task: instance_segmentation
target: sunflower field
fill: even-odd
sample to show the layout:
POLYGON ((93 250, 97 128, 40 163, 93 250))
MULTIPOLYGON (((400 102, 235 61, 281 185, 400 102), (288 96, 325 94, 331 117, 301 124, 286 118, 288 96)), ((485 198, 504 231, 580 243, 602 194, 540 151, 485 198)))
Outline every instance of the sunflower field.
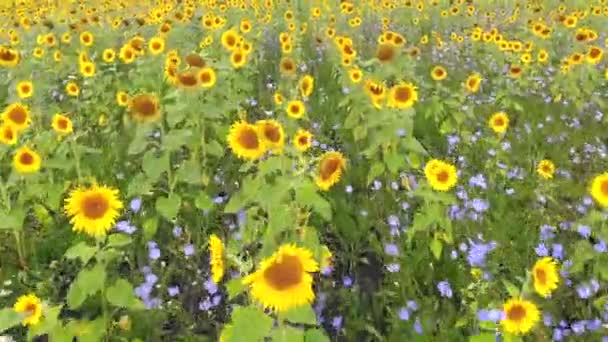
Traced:
POLYGON ((0 341, 232 342, 421 341, 517 342, 522 341, 608 341, 608 54, 608 0, 6 0, 0 2, 0 316, 0 341))

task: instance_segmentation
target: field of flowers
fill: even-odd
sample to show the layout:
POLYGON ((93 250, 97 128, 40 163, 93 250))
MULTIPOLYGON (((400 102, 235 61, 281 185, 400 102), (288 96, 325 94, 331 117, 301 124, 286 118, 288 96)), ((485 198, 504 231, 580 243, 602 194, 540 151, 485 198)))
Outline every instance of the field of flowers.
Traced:
POLYGON ((286 342, 359 341, 608 341, 608 57, 608 0, 451 0, 17 0, 0 2, 0 341, 282 341, 286 342))

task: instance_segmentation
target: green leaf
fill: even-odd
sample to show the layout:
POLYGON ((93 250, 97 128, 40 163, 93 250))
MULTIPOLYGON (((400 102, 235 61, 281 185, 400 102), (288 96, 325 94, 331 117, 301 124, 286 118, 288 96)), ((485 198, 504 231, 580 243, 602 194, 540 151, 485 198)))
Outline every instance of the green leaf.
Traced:
POLYGON ((268 216, 269 214, 267 233, 271 233, 273 237, 284 230, 293 227, 295 223, 295 216, 288 205, 281 205, 268 211, 268 216))
POLYGON ((0 332, 3 332, 19 324, 23 320, 23 315, 18 313, 12 308, 5 308, 0 311, 0 332))
POLYGON ((163 153, 158 157, 156 157, 157 153, 153 150, 149 150, 144 154, 142 162, 142 166, 143 170, 151 181, 154 182, 159 178, 161 174, 169 169, 169 157, 168 153, 163 153))
POLYGON ((371 166, 368 173, 367 180, 367 184, 369 185, 373 180, 379 176, 384 172, 385 168, 384 164, 381 162, 374 162, 371 166))
POLYGON ((116 233, 114 234, 113 234, 108 237, 108 241, 106 247, 119 247, 124 246, 130 244, 133 240, 128 236, 124 234, 116 233))
POLYGON ((518 287, 512 283, 507 280, 505 280, 503 279, 502 281, 507 291, 511 297, 515 297, 519 296, 520 291, 518 287))
POLYGON ((406 166, 406 162, 405 157, 401 155, 396 151, 392 151, 384 154, 384 162, 385 162, 388 169, 392 174, 395 174, 399 172, 399 170, 406 166))
POLYGON ((290 322, 295 323, 315 325, 317 324, 316 314, 310 305, 301 305, 290 310, 285 313, 284 318, 290 322))
POLYGON ((158 229, 158 227, 159 221, 157 217, 150 217, 144 221, 143 226, 144 237, 147 241, 148 240, 152 239, 155 235, 158 229))
POLYGON ((18 208, 14 208, 10 213, 0 212, 0 229, 6 229, 21 230, 23 227, 23 222, 25 218, 26 214, 26 210, 22 208, 16 209, 18 208))
POLYGON ((142 173, 139 173, 130 179, 127 189, 127 197, 134 197, 134 196, 147 194, 151 191, 152 187, 151 180, 142 173))
POLYGON ((264 337, 268 336, 272 327, 273 320, 256 307, 250 306, 246 307, 240 306, 235 308, 232 314, 232 318, 233 332, 239 332, 236 334, 232 334, 230 341, 233 342, 245 342, 262 341, 264 337))
POLYGON ((242 281, 243 279, 240 277, 236 278, 233 278, 226 283, 226 288, 228 292, 228 299, 230 300, 232 299, 244 291, 246 288, 242 281))
POLYGON ((305 342, 330 342, 330 340, 322 330, 318 329, 310 329, 305 332, 305 342))
POLYGON ((213 202, 209 196, 203 191, 201 191, 195 200, 195 205, 198 209, 205 210, 210 210, 213 206, 213 202))
POLYGON ((144 151, 147 146, 148 142, 148 136, 151 132, 151 128, 147 126, 137 126, 136 133, 128 148, 127 153, 130 155, 138 154, 144 151))
POLYGON ((143 308, 143 305, 139 299, 135 296, 133 287, 131 283, 124 279, 120 278, 119 277, 113 285, 108 288, 106 294, 106 298, 110 304, 115 306, 133 309, 138 309, 143 308))
POLYGON ((312 183, 304 183, 303 185, 296 189, 296 201, 301 205, 311 206, 314 210, 316 212, 322 217, 327 220, 331 220, 332 215, 331 206, 327 200, 318 194, 316 189, 312 183))
POLYGON ((208 142, 205 147, 205 151, 210 154, 217 157, 222 157, 224 154, 225 150, 223 146, 218 142, 214 140, 208 142))
POLYGON ((441 256, 443 246, 441 241, 439 239, 435 238, 431 241, 430 245, 430 249, 433 254, 435 258, 435 259, 439 260, 441 256))
POLYGON ((178 194, 173 194, 168 197, 159 197, 156 202, 156 210, 165 218, 170 221, 174 220, 178 213, 181 206, 181 198, 178 194))
POLYGON ((80 307, 87 297, 96 293, 104 286, 106 274, 105 269, 102 264, 98 264, 89 269, 82 269, 78 274, 76 278, 70 287, 67 296, 67 303, 71 309, 76 309, 80 307))
POLYGON ((496 335, 493 333, 481 333, 480 335, 472 336, 470 338, 470 342, 495 342, 496 340, 496 335))
POLYGON ((304 331, 293 327, 287 326, 282 326, 272 332, 271 336, 272 342, 304 342, 304 331))
POLYGON ((88 245, 87 243, 83 241, 71 247, 65 252, 64 256, 68 259, 74 259, 79 258, 85 266, 89 260, 96 254, 97 248, 88 245))
POLYGON ((164 136, 162 142, 163 148, 168 151, 172 151, 176 150, 182 146, 187 144, 188 140, 192 135, 192 131, 189 129, 173 129, 164 136))
POLYGON ((177 171, 176 174, 177 179, 183 182, 190 184, 200 184, 202 180, 201 176, 202 172, 200 166, 198 162, 194 160, 185 161, 177 171))

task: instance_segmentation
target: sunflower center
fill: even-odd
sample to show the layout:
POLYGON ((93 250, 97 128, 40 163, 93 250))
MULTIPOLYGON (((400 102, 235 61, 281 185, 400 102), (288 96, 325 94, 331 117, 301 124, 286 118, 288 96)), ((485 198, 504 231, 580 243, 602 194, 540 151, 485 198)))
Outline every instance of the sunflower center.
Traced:
POLYGON ((305 136, 301 136, 300 138, 299 136, 298 143, 301 145, 306 145, 308 142, 308 138, 305 136))
POLYGON ((320 177, 324 180, 328 179, 339 169, 340 165, 340 160, 336 158, 331 158, 329 159, 324 161, 322 164, 320 172, 320 177))
POLYGON ((57 125, 58 127, 63 130, 67 129, 68 125, 68 121, 66 119, 60 118, 59 120, 58 118, 57 125))
POLYGON ((600 54, 600 50, 595 48, 592 48, 590 52, 590 56, 593 58, 597 58, 600 54))
POLYGON ((227 36, 226 41, 227 45, 230 46, 234 46, 236 44, 236 40, 235 37, 234 37, 230 35, 231 36, 227 36))
POLYGON ((516 304, 507 310, 506 315, 508 320, 515 321, 520 321, 525 318, 526 314, 526 310, 523 306, 519 304, 516 304))
POLYGON ((606 196, 608 196, 608 180, 603 180, 601 183, 600 188, 601 192, 606 196))
POLYGON ((243 57, 241 53, 236 53, 234 56, 234 62, 236 63, 240 63, 243 59, 243 57))
POLYGON ((299 113, 299 106, 295 104, 292 104, 290 107, 290 112, 294 113, 295 114, 299 113))
POLYGON ((23 165, 30 165, 34 163, 34 157, 31 153, 27 152, 23 152, 25 153, 22 153, 19 159, 19 162, 23 165))
POLYGON ((186 86, 193 86, 197 84, 197 80, 195 76, 189 73, 187 73, 179 75, 180 83, 186 86))
POLYGON ((202 74, 201 72, 200 78, 201 82, 206 84, 211 82, 211 74, 210 76, 209 72, 203 72, 202 74))
POLYGON ((280 139, 280 133, 278 129, 277 128, 270 125, 266 125, 264 129, 264 134, 266 138, 270 141, 274 143, 278 143, 280 139))
POLYGON ((5 61, 14 61, 12 60, 16 59, 16 54, 12 53, 10 50, 6 49, 4 49, 4 50, 0 52, 0 59, 4 60, 5 61))
POLYGON ((22 85, 21 87, 21 91, 24 93, 28 94, 31 90, 30 86, 28 85, 22 85))
POLYGON ((35 303, 28 303, 25 308, 25 311, 31 313, 29 314, 33 314, 36 310, 37 307, 35 303))
POLYGON ((437 69, 435 72, 436 76, 439 77, 443 76, 444 72, 442 69, 437 69))
POLYGON ((302 280, 303 267, 298 257, 289 255, 283 255, 280 259, 276 261, 267 269, 265 271, 263 276, 270 286, 277 290, 281 291, 298 284, 302 280))
POLYGON ((249 128, 245 128, 241 133, 238 138, 238 141, 239 145, 246 149, 250 149, 253 150, 259 148, 259 144, 258 137, 254 129, 249 128))
POLYGON ((494 121, 494 125, 498 127, 502 127, 504 124, 504 120, 501 118, 496 118, 494 121))
POLYGON ((162 45, 158 42, 153 42, 152 47, 153 50, 160 50, 161 46, 162 45))
POLYGON ((27 114, 23 108, 21 107, 15 107, 9 112, 8 116, 12 122, 16 124, 21 125, 25 123, 27 119, 27 114))
POLYGON ((5 130, 4 131, 4 137, 5 139, 10 141, 13 140, 14 136, 13 131, 11 129, 7 129, 5 130))
POLYGON ((399 87, 396 89, 395 96, 395 100, 399 102, 406 102, 410 100, 411 98, 411 92, 409 88, 405 87, 399 87))
POLYGON ((449 174, 447 171, 443 170, 442 170, 438 172, 436 176, 437 181, 441 182, 442 183, 446 183, 449 178, 449 174))
POLYGON ((378 48, 377 55, 377 57, 380 61, 384 62, 392 60, 395 54, 394 48, 391 45, 387 44, 381 44, 378 48))
POLYGON ((539 283, 543 285, 546 284, 547 280, 547 275, 544 269, 540 268, 537 268, 535 271, 535 275, 536 279, 539 283))
POLYGON ((140 97, 134 100, 134 107, 135 109, 140 115, 145 116, 154 116, 156 112, 157 108, 155 103, 152 100, 145 97, 140 97))
POLYGON ((105 197, 100 194, 95 193, 85 197, 82 203, 82 210, 84 215, 89 219, 93 219, 93 220, 102 218, 108 210, 110 205, 108 201, 105 197))
POLYGON ((474 79, 470 79, 468 82, 468 84, 470 88, 474 88, 476 85, 477 81, 474 79))

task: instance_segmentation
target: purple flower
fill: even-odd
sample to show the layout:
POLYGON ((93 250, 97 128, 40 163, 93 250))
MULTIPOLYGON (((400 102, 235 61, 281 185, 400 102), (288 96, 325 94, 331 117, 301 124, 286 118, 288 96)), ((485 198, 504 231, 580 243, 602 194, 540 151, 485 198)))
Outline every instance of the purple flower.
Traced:
POLYGON ((486 255, 490 252, 496 248, 496 242, 491 242, 487 244, 480 243, 476 243, 472 241, 470 243, 470 247, 469 251, 467 255, 467 259, 471 267, 484 267, 485 263, 486 255))
POLYGON ((415 326, 413 326, 416 333, 420 335, 423 333, 423 328, 421 323, 418 318, 413 325, 415 326))
POLYGON ((215 283, 212 279, 209 279, 205 281, 203 285, 204 287, 210 295, 212 295, 216 293, 218 289, 216 284, 215 283))
POLYGON ((586 239, 587 239, 590 237, 591 233, 591 227, 590 227, 586 225, 579 224, 578 227, 577 231, 580 236, 586 239))
POLYGON ((386 254, 392 256, 398 256, 399 254, 399 250, 396 244, 388 243, 386 245, 385 243, 384 249, 386 254))
POLYGON ((439 282, 437 285, 437 287, 442 297, 452 298, 453 293, 450 285, 449 282, 444 280, 444 281, 439 282))
POLYGON ((335 316, 332 320, 332 327, 336 330, 340 330, 342 326, 343 321, 343 317, 341 316, 335 316))
POLYGON ((348 276, 344 276, 342 280, 343 284, 344 287, 348 288, 352 286, 353 282, 352 278, 348 276))
POLYGON ((161 254, 160 250, 158 248, 154 247, 149 249, 149 258, 152 260, 157 260, 160 258, 161 254))
POLYGON ((345 188, 346 193, 350 194, 351 193, 353 192, 353 187, 351 185, 347 185, 345 188))
POLYGON ((470 207, 478 213, 482 213, 488 210, 489 208, 489 203, 482 199, 476 198, 468 202, 469 206, 470 207))
POLYGON ((542 225, 540 229, 540 239, 544 241, 544 240, 548 240, 553 238, 554 236, 555 227, 548 225, 542 225))
POLYGON ((551 314, 549 313, 543 312, 542 316, 543 322, 544 325, 548 327, 552 326, 553 320, 553 318, 551 314))
POLYGON ((184 255, 187 257, 191 256, 195 253, 195 249, 193 245, 191 244, 187 244, 186 246, 185 244, 183 251, 184 251, 184 255))
POLYGON ((170 297, 173 297, 179 294, 180 292, 179 287, 177 286, 172 286, 174 287, 169 287, 167 290, 170 297))
POLYGON ((130 235, 134 233, 137 229, 136 227, 131 225, 128 221, 118 221, 115 226, 117 231, 125 233, 130 235))
POLYGON ((212 305, 211 301, 208 298, 203 301, 199 302, 199 310, 203 311, 207 311, 211 309, 212 305))
POLYGON ((182 235, 183 231, 181 227, 177 226, 176 225, 173 229, 172 234, 173 232, 174 237, 178 238, 179 237, 182 235))
POLYGON ((552 256, 555 258, 560 260, 563 259, 563 246, 560 244, 553 244, 552 247, 553 251, 552 252, 552 256))
POLYGON ((409 320, 410 316, 410 314, 406 307, 402 307, 398 312, 399 319, 405 321, 409 320))
POLYGON ((477 187, 481 188, 485 190, 487 189, 487 184, 485 178, 483 174, 477 174, 469 179, 469 186, 473 187, 477 187))
POLYGON ((394 215, 390 215, 387 220, 390 227, 396 227, 400 225, 400 221, 398 217, 394 215))
POLYGON ((581 285, 576 288, 576 290, 579 297, 579 298, 584 299, 590 298, 592 294, 591 288, 589 286, 585 285, 581 285))
POLYGON ((133 213, 138 213, 140 210, 142 205, 142 201, 141 198, 137 197, 133 199, 132 199, 130 203, 130 208, 133 213))
POLYGON ((585 321, 578 321, 580 322, 576 322, 572 323, 571 328, 575 335, 580 335, 584 333, 585 331, 585 321))
POLYGON ((411 300, 407 301, 407 309, 408 307, 411 311, 415 311, 414 312, 418 310, 418 305, 414 300, 411 300))
POLYGON ((563 338, 563 330, 558 328, 556 328, 555 330, 554 328, 552 339, 555 341, 561 341, 563 338))
POLYGON ((158 282, 158 277, 154 274, 152 273, 150 273, 145 276, 145 283, 151 286, 152 285, 156 284, 157 280, 158 282))
POLYGON ((606 242, 604 240, 600 239, 595 245, 594 243, 594 250, 598 252, 598 253, 602 253, 606 252, 607 248, 606 242))
POLYGON ((394 273, 399 272, 400 268, 400 265, 397 263, 389 263, 391 264, 387 264, 386 267, 389 272, 394 273))
POLYGON ((503 319, 504 317, 504 312, 501 310, 494 309, 490 310, 485 310, 481 309, 477 314, 478 320, 483 321, 488 321, 497 322, 503 319))
POLYGON ((545 244, 541 242, 542 243, 539 243, 535 249, 536 254, 540 257, 545 257, 549 255, 549 252, 545 244))

